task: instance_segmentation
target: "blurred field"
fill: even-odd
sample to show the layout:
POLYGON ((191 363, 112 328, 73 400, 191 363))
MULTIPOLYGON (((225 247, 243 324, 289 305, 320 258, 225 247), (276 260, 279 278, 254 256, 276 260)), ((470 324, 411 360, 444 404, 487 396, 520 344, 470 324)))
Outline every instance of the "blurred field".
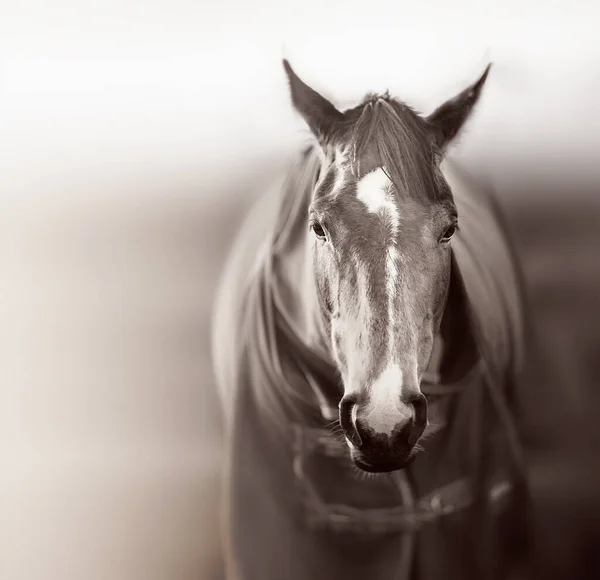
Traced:
POLYGON ((221 453, 220 419, 209 360, 209 322, 218 274, 245 209, 303 142, 301 123, 291 112, 279 60, 285 53, 303 77, 337 102, 349 103, 369 90, 389 89, 426 113, 474 78, 490 58, 495 64, 479 110, 455 153, 471 171, 497 188, 524 262, 545 361, 529 371, 528 408, 531 473, 540 510, 540 579, 600 577, 597 552, 600 424, 597 419, 599 362, 600 116, 594 113, 600 98, 600 42, 597 34, 598 6, 590 2, 512 0, 501 3, 423 0, 416 2, 292 2, 228 0, 217 5, 185 0, 111 3, 27 0, 2 7, 0 23, 0 374, 0 578, 10 580, 190 580, 219 578, 220 560, 217 518, 221 453))
POLYGON ((600 246, 600 184, 576 186, 529 177, 509 194, 513 198, 505 204, 524 265, 541 360, 529 369, 525 400, 526 408, 530 478, 536 511, 537 553, 537 578, 597 578, 600 572, 597 547, 600 543, 600 428, 596 415, 600 402, 598 385, 600 348, 600 264, 598 257, 600 246))

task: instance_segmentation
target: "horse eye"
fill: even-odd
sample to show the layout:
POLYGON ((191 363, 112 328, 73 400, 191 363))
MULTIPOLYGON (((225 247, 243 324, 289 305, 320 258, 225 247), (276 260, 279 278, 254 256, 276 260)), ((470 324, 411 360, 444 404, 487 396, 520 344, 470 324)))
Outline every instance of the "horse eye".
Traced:
POLYGON ((457 225, 452 225, 446 230, 440 240, 442 243, 450 241, 451 237, 453 236, 457 229, 457 225))
POLYGON ((326 239, 326 235, 324 230, 321 225, 317 222, 316 221, 311 223, 311 228, 315 234, 320 240, 324 240, 326 239))

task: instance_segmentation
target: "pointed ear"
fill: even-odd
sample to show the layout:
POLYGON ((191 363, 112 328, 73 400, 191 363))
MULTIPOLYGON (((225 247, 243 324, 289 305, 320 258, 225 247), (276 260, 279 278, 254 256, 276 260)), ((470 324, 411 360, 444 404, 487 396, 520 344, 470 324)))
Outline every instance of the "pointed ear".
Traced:
POLYGON ((302 81, 295 73, 287 60, 283 59, 283 65, 289 81, 292 103, 294 107, 301 115, 322 146, 324 146, 330 141, 333 136, 337 123, 344 119, 344 115, 334 107, 334 105, 302 81))
POLYGON ((446 102, 436 109, 427 119, 434 132, 436 145, 443 154, 447 147, 458 134, 470 115, 479 99, 481 92, 489 73, 491 66, 491 62, 477 81, 459 94, 446 102))

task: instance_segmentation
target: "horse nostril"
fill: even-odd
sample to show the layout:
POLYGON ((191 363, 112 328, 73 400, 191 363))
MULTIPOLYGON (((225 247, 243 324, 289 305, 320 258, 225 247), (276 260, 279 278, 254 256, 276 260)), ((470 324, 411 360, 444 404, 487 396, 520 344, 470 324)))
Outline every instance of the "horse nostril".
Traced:
POLYGON ((355 447, 359 447, 362 445, 362 441, 357 429, 354 418, 356 405, 357 405, 355 397, 351 395, 343 397, 339 405, 340 423, 345 435, 348 439, 355 447))
POLYGON ((422 434, 427 424, 427 399, 422 393, 416 393, 410 396, 406 402, 406 404, 411 405, 414 410, 414 418, 412 431, 409 440, 410 444, 414 445, 422 434))

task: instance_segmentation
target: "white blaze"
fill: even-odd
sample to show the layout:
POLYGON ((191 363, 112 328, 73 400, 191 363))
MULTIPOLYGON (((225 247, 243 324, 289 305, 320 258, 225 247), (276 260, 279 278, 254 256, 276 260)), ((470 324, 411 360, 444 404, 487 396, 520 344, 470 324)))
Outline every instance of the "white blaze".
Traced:
POLYGON ((357 196, 359 200, 363 202, 371 213, 377 213, 389 211, 391 209, 396 213, 396 209, 388 193, 391 186, 391 182, 382 168, 378 168, 362 177, 358 182, 357 187, 357 196))
POLYGON ((396 238, 398 231, 400 218, 392 187, 392 183, 383 168, 378 168, 361 178, 357 186, 357 198, 364 203, 370 213, 375 213, 388 222, 390 230, 390 239, 386 251, 386 286, 388 297, 388 358, 392 357, 395 320, 394 306, 398 279, 398 263, 400 255, 396 246, 396 238))
POLYGON ((401 388, 403 380, 402 370, 397 363, 387 364, 383 372, 371 386, 369 394, 369 404, 365 410, 364 417, 369 427, 378 433, 391 434, 395 425, 409 419, 412 415, 408 406, 401 404, 401 388))

